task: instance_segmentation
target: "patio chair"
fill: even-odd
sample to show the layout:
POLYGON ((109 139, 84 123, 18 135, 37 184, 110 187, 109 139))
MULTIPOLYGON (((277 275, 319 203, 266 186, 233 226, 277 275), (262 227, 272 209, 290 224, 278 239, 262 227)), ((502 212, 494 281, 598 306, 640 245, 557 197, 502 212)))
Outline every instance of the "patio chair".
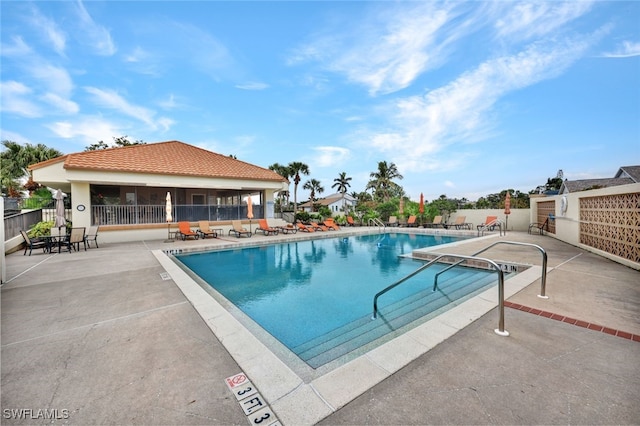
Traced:
POLYGON ((298 228, 298 230, 305 232, 315 232, 315 230, 313 227, 300 223, 302 222, 297 222, 296 225, 298 228))
POLYGON ((389 216, 389 218, 385 225, 388 226, 392 227, 393 226, 397 226, 399 225, 398 221, 397 216, 389 216))
POLYGON ((347 216, 347 225, 350 226, 356 226, 355 222, 352 216, 347 216))
POLYGON ((232 225, 232 229, 229 230, 228 235, 235 234, 236 237, 239 238, 244 235, 245 236, 250 237, 252 236, 252 232, 243 227, 241 221, 239 220, 233 220, 231 221, 232 225))
POLYGON ((257 228, 255 229, 254 233, 261 232, 265 235, 276 235, 279 233, 279 229, 274 227, 269 226, 269 225, 266 219, 259 219, 259 224, 257 228))
POLYGON ((78 227, 76 228, 72 228, 67 241, 65 241, 70 253, 72 250, 79 251, 79 246, 81 242, 84 246, 84 250, 87 251, 87 243, 85 237, 85 233, 86 227, 78 227))
POLYGON ((218 236, 216 231, 210 228, 210 225, 208 221, 204 220, 200 220, 199 223, 199 229, 195 232, 199 233, 200 237, 204 240, 207 236, 211 236, 213 238, 217 238, 217 235, 218 236))
POLYGON ((323 223, 325 226, 331 230, 339 230, 340 228, 334 220, 333 218, 327 218, 323 223))
POLYGON ((466 223, 466 216, 458 216, 454 222, 453 223, 448 225, 447 227, 451 228, 452 227, 458 230, 463 229, 468 229, 470 230, 472 225, 470 223, 466 223))
POLYGON ((407 220, 406 226, 409 227, 417 227, 418 225, 416 222, 417 217, 415 215, 411 215, 407 220))
POLYGON ((190 227, 190 223, 186 221, 182 221, 184 222, 178 222, 178 230, 176 234, 177 237, 182 239, 183 241, 190 237, 194 239, 194 240, 199 238, 199 234, 198 233, 193 231, 190 227))
POLYGON ((487 217, 484 223, 477 225, 477 227, 478 231, 483 230, 487 230, 493 231, 498 223, 498 219, 497 216, 487 216, 487 217))
POLYGON ((88 248, 91 248, 90 241, 94 241, 97 249, 98 248, 99 248, 97 241, 99 226, 97 225, 93 225, 95 226, 90 226, 85 236, 86 244, 88 248))
POLYGON ((442 216, 438 215, 440 216, 435 216, 432 222, 424 224, 424 227, 433 228, 437 228, 441 227, 446 228, 445 224, 442 221, 442 216))
POLYGON ((540 235, 544 235, 545 228, 546 229, 548 233, 549 217, 547 217, 543 223, 534 222, 529 225, 528 232, 530 234, 532 233, 532 229, 537 229, 540 235))
POLYGON ((24 240, 25 244, 25 250, 23 254, 24 256, 29 249, 29 256, 31 256, 32 250, 42 248, 45 254, 49 249, 49 243, 46 239, 34 238, 30 238, 26 232, 22 230, 19 230, 24 240))

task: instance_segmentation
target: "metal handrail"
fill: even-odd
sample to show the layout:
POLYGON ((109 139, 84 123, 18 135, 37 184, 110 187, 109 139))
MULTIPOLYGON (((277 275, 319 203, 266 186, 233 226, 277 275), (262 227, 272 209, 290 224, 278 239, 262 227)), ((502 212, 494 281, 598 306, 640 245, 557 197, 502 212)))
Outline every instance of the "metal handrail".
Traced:
MULTIPOLYGON (((484 231, 488 230, 490 228, 495 226, 499 227, 499 235, 501 236, 503 235, 502 226, 503 222, 499 219, 496 219, 496 220, 486 224, 482 224, 477 226, 478 234, 478 236, 484 235, 484 231)), ((506 235, 506 226, 504 234, 506 235)))
POLYGON ((378 218, 370 218, 368 221, 368 225, 372 227, 372 223, 375 227, 376 224, 378 227, 382 226, 385 230, 387 225, 378 218))
MULTIPOLYGON (((542 256, 541 290, 538 297, 548 299, 548 296, 545 295, 546 286, 547 264, 547 254, 545 250, 540 246, 535 244, 519 242, 507 241, 499 241, 490 245, 479 251, 472 254, 473 257, 499 244, 506 244, 526 246, 530 246, 536 248, 541 252, 542 256)), ((450 265, 441 271, 437 272, 434 278, 434 284, 433 291, 435 291, 437 287, 438 277, 443 273, 449 270, 465 261, 463 260, 457 262, 450 265)))
POLYGON ((374 296, 373 303, 373 315, 372 319, 376 320, 378 310, 377 301, 380 296, 394 288, 410 278, 425 270, 444 257, 449 257, 460 258, 464 260, 470 260, 483 261, 492 266, 498 274, 499 321, 498 328, 494 330, 497 335, 508 336, 509 334, 504 328, 504 273, 498 264, 490 259, 454 254, 442 254, 433 259, 410 274, 392 284, 379 292, 374 296))

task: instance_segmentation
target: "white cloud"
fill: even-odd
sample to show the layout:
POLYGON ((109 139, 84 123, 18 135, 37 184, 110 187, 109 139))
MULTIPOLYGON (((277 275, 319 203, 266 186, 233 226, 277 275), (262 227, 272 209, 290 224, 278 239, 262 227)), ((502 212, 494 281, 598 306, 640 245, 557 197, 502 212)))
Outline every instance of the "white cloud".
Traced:
POLYGON ((6 82, 0 82, 0 93, 2 93, 0 106, 3 113, 11 113, 30 118, 40 117, 42 112, 38 105, 28 99, 34 90, 19 82, 13 81, 8 81, 6 82))
POLYGON ((99 141, 111 142, 114 135, 124 134, 123 128, 100 117, 82 117, 74 121, 60 121, 49 124, 46 127, 50 129, 53 133, 62 138, 67 139, 81 139, 88 144, 96 143, 99 141))
POLYGON ((367 140, 368 145, 390 157, 405 172, 425 170, 440 170, 458 167, 477 154, 468 148, 454 156, 439 156, 440 152, 452 144, 466 144, 483 140, 492 133, 495 124, 492 115, 494 105, 504 96, 512 92, 559 75, 584 53, 594 40, 584 37, 580 40, 567 39, 557 44, 534 43, 519 53, 485 61, 474 69, 463 74, 453 81, 424 95, 401 98, 390 104, 384 112, 391 117, 387 129, 368 135, 367 140))
POLYGON ((604 57, 621 58, 640 56, 640 42, 624 41, 622 44, 618 45, 614 51, 603 54, 604 57))
POLYGON ((3 56, 21 56, 28 55, 33 53, 31 47, 26 44, 22 37, 18 36, 12 36, 11 39, 13 43, 11 44, 2 43, 0 46, 0 54, 3 56))
POLYGON ((116 48, 108 29, 96 23, 86 9, 82 1, 78 0, 75 4, 80 26, 81 36, 80 40, 90 44, 95 49, 95 53, 99 55, 108 56, 115 54, 116 48))
POLYGON ((314 162, 318 167, 328 167, 337 166, 345 163, 350 157, 350 150, 346 148, 331 146, 320 146, 312 148, 317 154, 313 156, 314 162))
POLYGON ((263 90, 269 88, 269 85, 265 83, 259 82, 245 82, 247 83, 237 84, 235 87, 239 89, 248 90, 263 90))
POLYGON ((499 36, 503 38, 511 38, 515 37, 525 39, 546 35, 560 28, 567 23, 587 13, 594 6, 592 1, 584 1, 562 2, 552 2, 548 1, 538 2, 526 2, 504 3, 495 4, 495 9, 502 17, 496 21, 495 28, 499 36), (504 12, 507 4, 514 6, 507 9, 506 16, 504 12))
POLYGON ((30 24, 38 31, 42 33, 46 40, 59 55, 64 55, 66 44, 66 35, 58 26, 56 22, 43 15, 36 6, 32 6, 31 9, 32 14, 30 18, 30 24))
POLYGON ((172 120, 161 116, 159 119, 155 119, 155 112, 147 108, 129 103, 127 100, 113 90, 104 90, 93 87, 85 87, 85 90, 93 96, 96 103, 104 107, 112 109, 143 122, 151 128, 155 130, 159 127, 166 131, 173 124, 172 120))
POLYGON ((48 92, 42 97, 43 101, 56 108, 56 111, 61 112, 67 114, 75 114, 79 112, 79 108, 78 104, 68 99, 62 97, 57 94, 48 92))
POLYGON ((351 25, 350 33, 338 32, 322 37, 298 48, 288 60, 288 64, 295 64, 305 61, 322 61, 326 69, 346 76, 348 80, 367 87, 371 95, 395 92, 408 86, 423 72, 440 64, 443 59, 441 54, 451 40, 442 40, 437 33, 455 17, 450 5, 429 3, 412 3, 410 7, 396 7, 386 7, 376 15, 351 25))

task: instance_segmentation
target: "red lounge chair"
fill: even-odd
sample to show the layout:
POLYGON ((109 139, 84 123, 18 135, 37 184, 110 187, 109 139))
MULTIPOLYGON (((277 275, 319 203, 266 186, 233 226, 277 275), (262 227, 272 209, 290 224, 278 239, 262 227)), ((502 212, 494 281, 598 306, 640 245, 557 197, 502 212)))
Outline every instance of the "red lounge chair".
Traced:
POLYGON ((305 225, 299 222, 296 223, 296 224, 299 230, 306 232, 314 232, 315 230, 313 227, 305 225))
POLYGON ((194 239, 198 239, 199 237, 198 233, 195 232, 191 230, 189 222, 183 221, 185 222, 178 222, 178 228, 179 226, 178 232, 177 234, 180 239, 181 237, 183 241, 187 239, 186 238, 190 237, 194 239))
POLYGON ((333 218, 327 218, 323 223, 325 226, 331 230, 339 230, 340 228, 335 222, 333 218))
POLYGON ((254 233, 261 232, 265 235, 276 235, 279 233, 279 229, 272 227, 269 226, 267 220, 265 219, 259 219, 259 225, 254 232, 254 233))
POLYGON ((355 222, 353 218, 354 217, 348 216, 346 217, 348 226, 355 226, 355 222))

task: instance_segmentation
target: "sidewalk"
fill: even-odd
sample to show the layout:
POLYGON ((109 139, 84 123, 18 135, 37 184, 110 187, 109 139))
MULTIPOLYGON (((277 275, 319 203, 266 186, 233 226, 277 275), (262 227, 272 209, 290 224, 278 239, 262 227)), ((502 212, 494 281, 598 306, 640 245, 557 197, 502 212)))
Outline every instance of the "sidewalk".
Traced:
MULTIPOLYGON (((14 418, 7 410, 45 410, 56 410, 61 424, 247 424, 247 418, 223 379, 242 370, 171 279, 167 278, 151 250, 191 248, 212 244, 238 245, 235 238, 222 240, 190 241, 165 244, 161 241, 102 245, 86 252, 23 256, 21 251, 6 257, 8 279, 1 292, 2 424, 50 424, 46 418, 14 418)), ((498 313, 493 310, 320 422, 327 424, 640 424, 637 398, 640 393, 640 341, 640 302, 639 272, 550 238, 513 232, 502 239, 540 244, 548 252, 547 300, 538 298, 539 280, 509 299, 504 321, 510 337, 494 335, 498 313), (602 332, 572 324, 565 317, 608 328, 602 332), (545 318, 546 313, 556 314, 558 319, 545 318), (535 308, 543 314, 524 312, 535 308)), ((504 246, 485 253, 491 259, 540 265, 540 253, 504 246)), ((487 239, 447 248, 447 252, 469 254, 488 245, 487 239)), ((273 237, 254 236, 249 242, 273 237)))

